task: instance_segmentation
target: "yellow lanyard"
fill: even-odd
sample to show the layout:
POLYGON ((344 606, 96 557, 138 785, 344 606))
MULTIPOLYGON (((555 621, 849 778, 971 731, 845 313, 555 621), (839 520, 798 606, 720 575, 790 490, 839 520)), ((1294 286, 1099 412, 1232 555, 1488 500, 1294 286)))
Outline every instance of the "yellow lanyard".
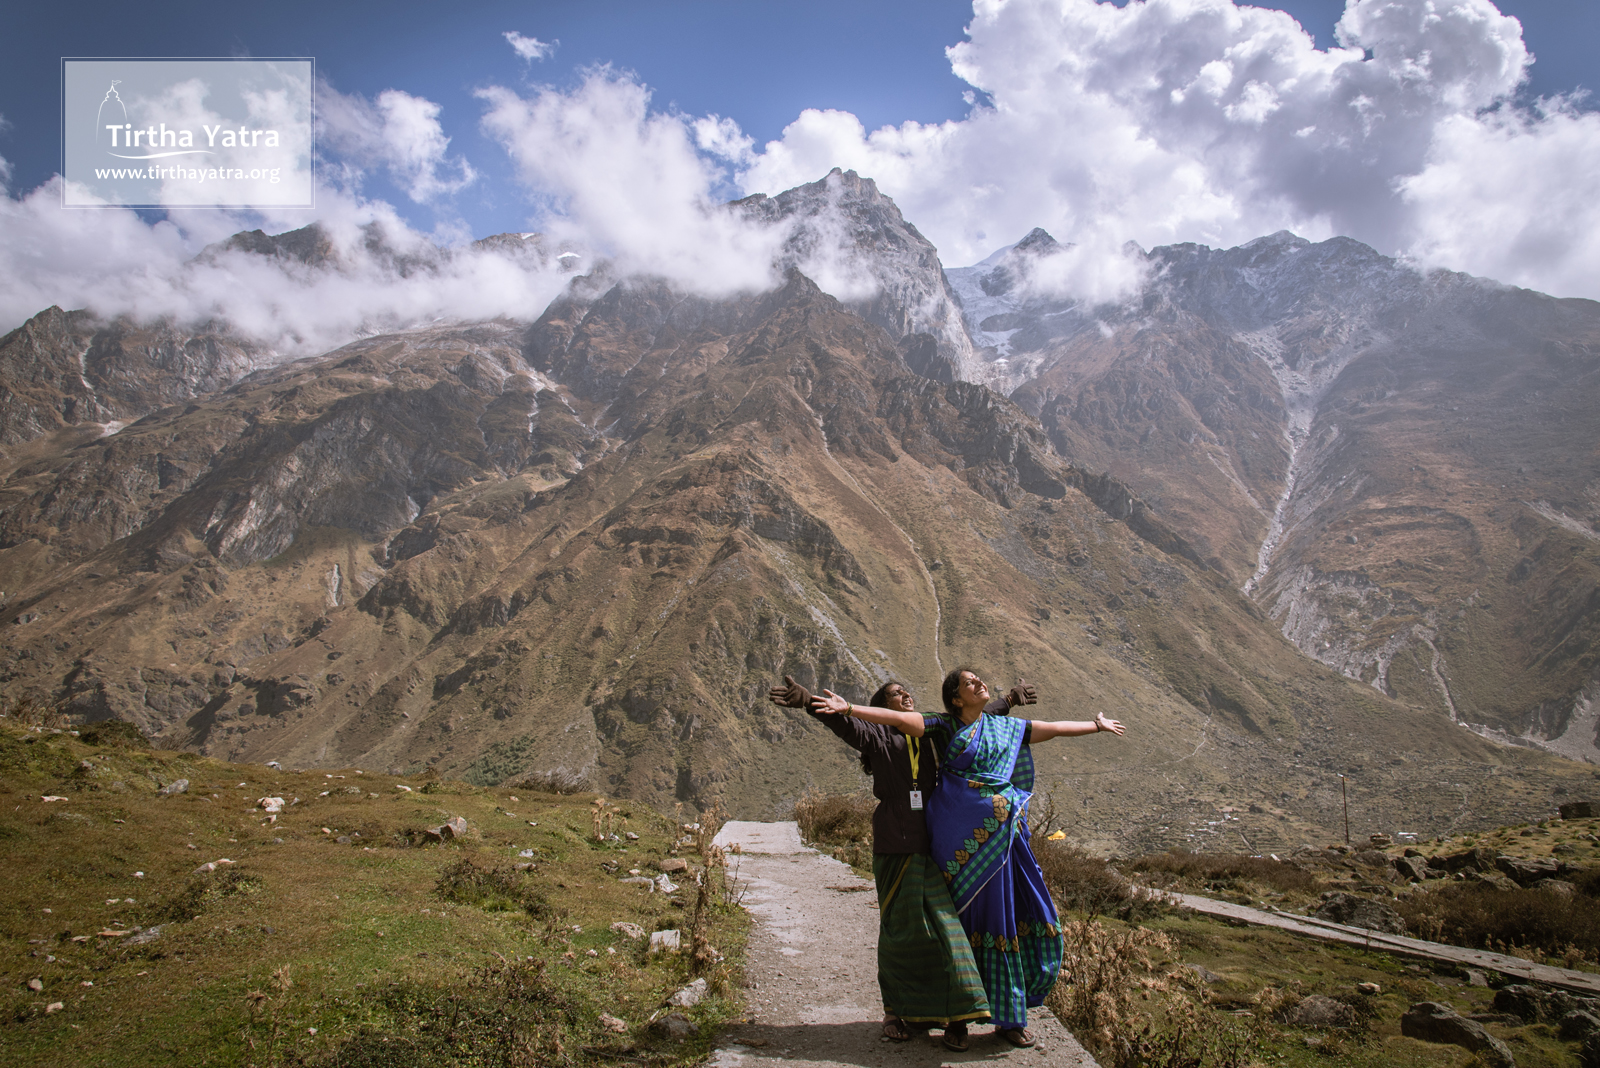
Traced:
POLYGON ((919 738, 907 734, 908 753, 914 789, 920 786, 919 771, 919 738))

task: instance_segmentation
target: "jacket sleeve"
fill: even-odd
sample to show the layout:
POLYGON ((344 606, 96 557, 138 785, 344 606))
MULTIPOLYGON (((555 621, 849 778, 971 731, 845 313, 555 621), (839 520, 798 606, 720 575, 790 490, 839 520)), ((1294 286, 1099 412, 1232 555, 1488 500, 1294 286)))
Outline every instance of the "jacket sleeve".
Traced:
POLYGON ((1008 701, 1004 695, 995 698, 985 705, 982 711, 985 713, 1000 716, 1006 716, 1010 715, 1011 709, 1008 701))
POLYGON ((854 749, 861 752, 868 741, 866 729, 868 725, 850 716, 831 713, 821 713, 808 709, 807 714, 823 723, 839 738, 854 749))

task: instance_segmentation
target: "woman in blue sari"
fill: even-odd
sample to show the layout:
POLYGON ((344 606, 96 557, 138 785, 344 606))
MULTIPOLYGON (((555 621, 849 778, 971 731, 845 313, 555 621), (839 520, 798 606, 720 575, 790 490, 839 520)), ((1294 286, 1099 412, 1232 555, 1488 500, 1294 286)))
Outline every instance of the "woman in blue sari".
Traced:
MULTIPOLYGON (((1125 726, 1098 713, 1093 721, 1032 721, 983 713, 991 693, 975 672, 961 667, 945 677, 942 694, 948 715, 928 715, 884 709, 860 709, 828 690, 812 704, 816 711, 846 714, 871 711, 874 721, 899 728, 909 736, 931 738, 941 766, 938 783, 928 799, 927 818, 933 861, 945 879, 983 981, 997 1035, 1019 1048, 1035 1044, 1026 1027, 1026 1009, 1042 1004, 1060 970, 1062 951, 1057 914, 1028 841, 1027 806, 1034 785, 1031 745, 1052 738, 1078 736, 1106 731, 1122 736, 1125 726)), ((965 1034, 954 1044, 947 1032, 947 1047, 965 1049, 965 1034)))
POLYGON ((1062 950, 1057 913, 1030 845, 1026 813, 1034 782, 1031 745, 1053 738, 1108 732, 1122 736, 1125 726, 1098 713, 1093 721, 1034 721, 981 714, 990 692, 978 674, 962 667, 948 674, 941 690, 948 716, 925 716, 925 735, 932 737, 942 757, 940 782, 929 800, 928 821, 934 861, 946 879, 988 995, 996 1034, 1017 1047, 1032 1046, 1035 1038, 1026 1030, 1027 1009, 1041 1005, 1060 973, 1062 950))

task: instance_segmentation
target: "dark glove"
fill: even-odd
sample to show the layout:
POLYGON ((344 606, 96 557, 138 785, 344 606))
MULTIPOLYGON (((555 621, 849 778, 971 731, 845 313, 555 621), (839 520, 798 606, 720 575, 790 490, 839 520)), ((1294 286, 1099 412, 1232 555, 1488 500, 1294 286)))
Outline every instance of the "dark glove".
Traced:
POLYGON ((1037 704, 1037 693, 1034 686, 1019 678, 1016 684, 1006 695, 1006 699, 1009 706, 1014 707, 1026 704, 1037 704))
POLYGON ((791 676, 785 675, 783 686, 772 687, 769 691, 769 699, 772 703, 786 707, 808 709, 814 697, 809 690, 795 681, 791 676))

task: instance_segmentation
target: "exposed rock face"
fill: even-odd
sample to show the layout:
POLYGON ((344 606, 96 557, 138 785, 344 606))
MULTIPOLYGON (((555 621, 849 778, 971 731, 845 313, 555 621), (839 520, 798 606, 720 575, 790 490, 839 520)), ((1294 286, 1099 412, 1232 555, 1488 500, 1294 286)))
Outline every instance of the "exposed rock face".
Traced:
POLYGON ((141 328, 125 320, 104 323, 86 312, 66 312, 52 306, 0 339, 0 456, 15 454, 16 447, 65 428, 82 428, 97 433, 132 422, 166 407, 221 391, 262 364, 270 353, 212 326, 189 331, 162 324, 141 328))
POLYGON ((910 349, 907 363, 920 374, 947 381, 955 377, 982 383, 992 378, 988 364, 977 357, 962 316, 960 302, 942 268, 935 247, 904 219, 894 201, 880 193, 872 180, 837 168, 818 182, 800 186, 771 198, 758 194, 737 203, 756 219, 789 221, 795 226, 785 249, 786 264, 827 279, 829 292, 840 293, 847 306, 897 338, 926 334, 935 343, 925 351, 920 345, 910 349))
MULTIPOLYGON (((1127 739, 1062 743, 1038 757, 1041 789, 1081 798, 1084 841, 1111 852, 1243 834, 1253 852, 1318 838, 1336 823, 1340 798, 1327 769, 1362 769, 1364 819, 1416 831, 1531 818, 1588 770, 1535 751, 1505 751, 1309 660, 1245 597, 1214 535, 1182 525, 1119 475, 1063 457, 1051 424, 986 387, 938 373, 939 342, 914 285, 876 311, 835 301, 797 270, 774 292, 714 302, 599 271, 577 278, 537 321, 434 327, 364 339, 321 356, 261 371, 102 437, 40 436, 0 484, 0 575, 6 635, 0 666, 8 702, 25 696, 85 720, 126 719, 163 742, 239 759, 438 770, 484 783, 543 776, 654 804, 721 802, 734 816, 775 817, 808 787, 854 790, 862 781, 849 753, 808 715, 767 705, 765 689, 786 673, 862 700, 887 676, 907 682, 927 706, 944 669, 970 662, 1002 684, 1023 672, 1041 688, 1040 718, 1078 718, 1091 706, 1134 725, 1127 739)), ((864 212, 860 242, 904 240, 881 277, 924 278, 924 243, 871 188, 840 175, 842 203, 864 212)), ((1226 346, 1206 357, 1265 374, 1260 359, 1226 346)))
MULTIPOLYGON (((1600 420, 1600 304, 1558 299, 1445 271, 1423 275, 1346 238, 1311 244, 1281 232, 1229 250, 1182 244, 1150 251, 1144 291, 1123 304, 1089 309, 1069 302, 1018 307, 989 326, 1010 328, 1011 361, 1030 370, 1012 397, 1041 420, 1057 450, 1079 467, 1108 471, 1147 503, 1155 516, 1253 597, 1302 651, 1350 677, 1504 742, 1539 745, 1573 758, 1600 760, 1600 659, 1600 420)), ((1004 265, 974 276, 994 287, 1004 265)))

